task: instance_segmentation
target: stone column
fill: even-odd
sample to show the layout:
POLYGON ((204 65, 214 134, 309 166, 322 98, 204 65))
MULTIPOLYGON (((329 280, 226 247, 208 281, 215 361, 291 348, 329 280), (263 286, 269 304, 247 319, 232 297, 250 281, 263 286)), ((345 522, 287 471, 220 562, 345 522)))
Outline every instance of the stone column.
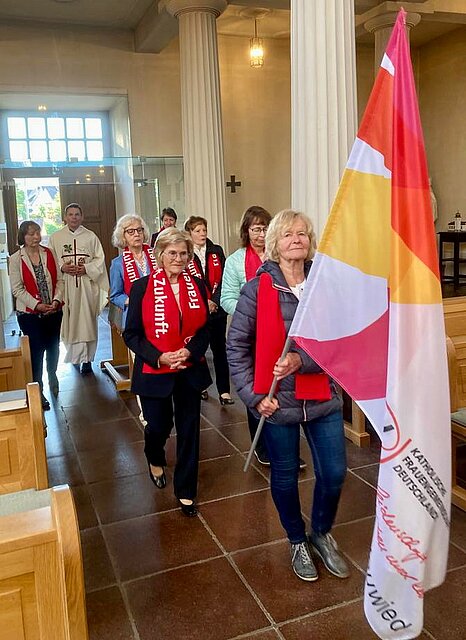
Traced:
POLYGON ((354 0, 291 0, 291 64, 292 86, 292 207, 306 212, 314 222, 317 238, 321 235, 353 143, 357 128, 354 0))
MULTIPOLYGON (((378 72, 381 60, 384 53, 395 22, 398 14, 397 12, 389 12, 377 16, 368 20, 364 23, 364 28, 369 32, 374 34, 375 42, 375 55, 374 60, 375 76, 378 72)), ((408 40, 411 28, 417 25, 421 19, 420 14, 413 12, 407 12, 406 19, 406 28, 408 40)))
POLYGON ((166 5, 167 11, 178 18, 179 26, 183 148, 185 184, 186 212, 190 215, 200 215, 208 219, 209 235, 213 241, 220 244, 228 251, 228 242, 225 189, 223 146, 216 19, 225 9, 228 3, 224 0, 169 0, 166 5))

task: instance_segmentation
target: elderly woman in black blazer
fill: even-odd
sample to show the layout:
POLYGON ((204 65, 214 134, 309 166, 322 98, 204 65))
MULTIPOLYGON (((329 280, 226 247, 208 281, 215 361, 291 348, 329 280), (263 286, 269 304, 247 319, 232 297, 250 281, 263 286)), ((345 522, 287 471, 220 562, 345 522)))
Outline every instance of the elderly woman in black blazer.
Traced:
POLYGON ((197 512, 195 501, 197 490, 201 393, 212 382, 204 356, 209 342, 207 322, 209 317, 207 295, 203 281, 188 273, 185 268, 193 255, 193 244, 188 234, 173 228, 160 233, 153 253, 158 267, 153 273, 136 281, 131 288, 124 338, 127 345, 135 354, 135 359, 132 382, 132 391, 139 395, 147 425, 145 431, 145 452, 149 466, 149 476, 157 488, 162 489, 166 486, 165 466, 166 461, 164 448, 173 424, 173 408, 177 438, 177 460, 174 473, 174 492, 184 516, 195 516, 197 512))

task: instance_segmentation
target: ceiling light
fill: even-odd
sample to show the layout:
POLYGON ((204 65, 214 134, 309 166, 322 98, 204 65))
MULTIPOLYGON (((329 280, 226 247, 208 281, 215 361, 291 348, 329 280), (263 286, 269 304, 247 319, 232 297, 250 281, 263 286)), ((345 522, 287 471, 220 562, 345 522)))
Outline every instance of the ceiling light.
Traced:
POLYGON ((250 63, 251 67, 259 68, 263 66, 264 62, 264 56, 263 39, 258 37, 257 32, 257 19, 254 19, 254 36, 250 40, 250 63))
POLYGON ((39 112, 40 111, 47 111, 47 106, 43 104, 39 104, 37 108, 39 112))

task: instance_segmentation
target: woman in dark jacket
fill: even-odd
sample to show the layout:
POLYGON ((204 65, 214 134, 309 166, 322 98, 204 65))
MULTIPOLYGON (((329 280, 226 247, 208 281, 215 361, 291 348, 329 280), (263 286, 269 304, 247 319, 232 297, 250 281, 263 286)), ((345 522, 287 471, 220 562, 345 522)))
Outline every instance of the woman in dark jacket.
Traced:
POLYGON ((127 345, 135 354, 131 391, 140 396, 144 416, 147 422, 145 433, 145 452, 149 466, 149 476, 156 486, 162 490, 166 485, 165 467, 166 461, 164 448, 173 424, 173 409, 177 436, 177 460, 174 473, 174 491, 184 515, 193 516, 197 515, 196 501, 198 471, 201 391, 212 382, 204 356, 209 341, 207 293, 203 282, 189 274, 185 269, 193 254, 193 246, 189 235, 174 228, 166 231, 159 237, 153 254, 159 267, 153 273, 134 282, 131 289, 124 338, 127 345))
POLYGON ((258 276, 246 284, 242 290, 228 336, 228 355, 232 379, 242 400, 256 416, 265 415, 264 435, 271 463, 271 489, 274 502, 291 545, 292 569, 302 580, 313 581, 318 577, 310 552, 308 542, 323 561, 327 569, 337 577, 346 578, 349 574, 348 567, 329 532, 334 521, 346 472, 346 461, 341 398, 334 383, 304 351, 294 343, 285 359, 278 361, 311 265, 313 238, 312 226, 308 218, 298 212, 287 210, 275 215, 269 227, 266 239, 267 259, 258 271, 258 276), (298 488, 300 426, 301 424, 312 452, 316 477, 311 518, 312 531, 308 540, 301 512, 298 488), (274 375, 280 380, 275 397, 270 401, 267 397, 274 375))
MULTIPOLYGON (((210 318, 210 346, 212 350, 216 382, 219 398, 221 406, 235 404, 230 395, 230 380, 228 363, 226 353, 226 336, 227 314, 220 305, 220 300, 225 257, 223 249, 218 245, 214 244, 207 236, 207 220, 199 216, 192 216, 185 222, 185 229, 190 235, 194 245, 194 255, 187 268, 191 274, 204 280, 207 289, 210 318)), ((203 390, 203 399, 208 399, 207 391, 203 390)))

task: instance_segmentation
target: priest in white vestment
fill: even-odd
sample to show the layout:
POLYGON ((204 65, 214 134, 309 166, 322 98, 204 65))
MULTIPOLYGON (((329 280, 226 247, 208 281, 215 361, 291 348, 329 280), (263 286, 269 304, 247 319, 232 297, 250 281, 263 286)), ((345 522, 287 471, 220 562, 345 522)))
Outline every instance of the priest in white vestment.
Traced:
POLYGON ((103 249, 98 237, 90 230, 82 226, 83 214, 80 205, 73 203, 65 207, 64 220, 65 224, 64 228, 52 234, 49 241, 49 246, 56 255, 64 280, 64 301, 61 337, 66 349, 65 362, 70 362, 81 367, 81 373, 90 373, 92 369, 91 364, 96 353, 98 331, 97 324, 98 316, 107 302, 109 285, 103 249))

